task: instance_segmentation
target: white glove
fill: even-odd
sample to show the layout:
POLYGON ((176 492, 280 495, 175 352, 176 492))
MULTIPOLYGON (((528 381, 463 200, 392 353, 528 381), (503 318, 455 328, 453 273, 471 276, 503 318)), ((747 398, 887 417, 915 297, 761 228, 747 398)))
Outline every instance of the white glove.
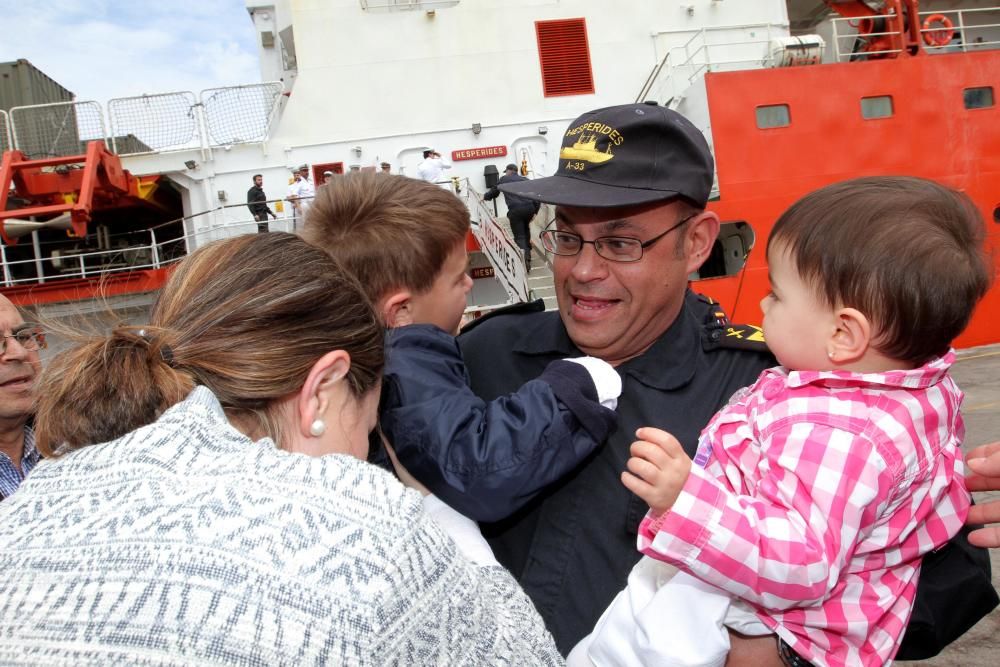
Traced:
POLYGON ((596 387, 600 404, 608 409, 615 410, 617 406, 617 400, 622 390, 622 381, 616 370, 608 363, 600 359, 588 356, 589 357, 570 358, 564 360, 579 364, 588 371, 596 387))

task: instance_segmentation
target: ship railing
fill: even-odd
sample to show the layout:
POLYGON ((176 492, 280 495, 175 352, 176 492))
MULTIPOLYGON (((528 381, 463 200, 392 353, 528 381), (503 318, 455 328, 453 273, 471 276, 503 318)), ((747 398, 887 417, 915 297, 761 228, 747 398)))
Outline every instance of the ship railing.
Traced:
POLYGON ((112 99, 108 101, 106 114, 100 105, 94 101, 69 102, 15 107, 10 110, 10 146, 22 151, 30 158, 57 157, 81 154, 87 141, 102 140, 109 149, 120 155, 138 155, 196 149, 204 151, 212 148, 267 141, 279 115, 284 89, 280 81, 207 89, 196 95, 190 90, 112 99))
POLYGON ((8 113, 4 110, 0 109, 0 153, 11 149, 12 147, 10 124, 8 113))
POLYGON ((665 104, 681 99, 693 83, 710 71, 729 71, 759 68, 767 64, 771 41, 776 38, 789 36, 789 26, 785 23, 749 23, 734 25, 704 27, 694 31, 687 29, 661 31, 653 35, 691 35, 684 43, 669 48, 664 56, 651 72, 636 98, 636 102, 652 100, 665 104), (757 31, 763 31, 764 37, 756 37, 757 31))
MULTIPOLYGON (((989 7, 925 11, 918 14, 922 48, 929 54, 951 53, 1000 48, 1000 6, 989 7), (951 22, 952 28, 945 28, 937 21, 927 25, 928 18, 933 16, 942 17, 951 22), (928 35, 937 35, 949 29, 953 32, 945 43, 939 43, 928 35)), ((869 37, 903 36, 899 31, 867 32, 861 37, 858 32, 859 18, 833 18, 831 22, 835 61, 841 62, 874 56, 885 56, 899 53, 901 49, 891 49, 864 51, 858 51, 859 40, 869 37)), ((865 20, 890 18, 890 15, 877 15, 865 20)))
POLYGON ((522 250, 517 246, 508 228, 501 223, 498 217, 484 199, 482 194, 470 185, 468 178, 454 177, 446 187, 455 193, 467 206, 472 223, 472 232, 484 254, 493 268, 493 274, 504 290, 508 298, 505 304, 473 305, 466 309, 467 314, 480 313, 506 305, 527 301, 529 297, 527 278, 522 250))
POLYGON ((84 154, 89 140, 102 140, 108 147, 107 130, 103 110, 96 101, 79 101, 15 107, 9 109, 12 146, 26 155, 28 159, 40 159, 84 154))
MULTIPOLYGON (((3 286, 8 287, 26 284, 38 284, 56 280, 87 278, 109 274, 125 273, 138 270, 159 269, 177 262, 202 244, 242 234, 258 232, 258 222, 248 215, 246 204, 232 204, 218 207, 151 227, 108 236, 102 242, 104 246, 120 245, 80 253, 60 242, 60 248, 45 255, 47 243, 40 242, 37 232, 30 235, 35 257, 23 260, 8 261, 6 247, 0 243, 0 261, 3 267, 3 286), (210 221, 198 228, 199 218, 206 218, 210 221), (147 237, 140 243, 128 241, 142 236, 147 237), (13 278, 14 274, 34 274, 23 278, 13 278), (185 230, 184 234, 176 235, 177 226, 185 230), (22 272, 17 267, 32 267, 22 272)), ((294 231, 294 217, 279 217, 268 221, 269 231, 294 231)), ((267 204, 275 204, 283 200, 269 200, 267 204)))
MULTIPOLYGON (((247 215, 246 203, 221 206, 150 227, 112 235, 96 233, 103 248, 84 252, 66 248, 63 241, 54 252, 45 247, 57 244, 40 242, 37 232, 30 234, 35 256, 29 259, 12 261, 7 260, 7 247, 0 243, 3 287, 46 283, 57 280, 92 278, 169 267, 206 243, 249 233, 259 233, 258 221, 247 215), (141 243, 129 242, 137 237, 145 237, 141 243), (34 274, 14 279, 15 275, 34 274), (177 235, 178 229, 185 230, 183 234, 177 235)), ((455 178, 440 185, 455 193, 468 207, 473 224, 472 231, 493 268, 493 274, 509 297, 503 303, 473 303, 464 310, 469 318, 502 306, 527 300, 529 296, 522 254, 508 230, 492 212, 480 193, 470 186, 467 178, 455 178)), ((267 220, 269 231, 295 232, 298 221, 291 216, 267 220)), ((267 200, 268 205, 280 205, 284 200, 267 200)))
POLYGON ((455 6, 459 4, 460 0, 360 0, 360 5, 363 11, 375 11, 380 10, 384 11, 405 10, 422 10, 427 11, 455 6))

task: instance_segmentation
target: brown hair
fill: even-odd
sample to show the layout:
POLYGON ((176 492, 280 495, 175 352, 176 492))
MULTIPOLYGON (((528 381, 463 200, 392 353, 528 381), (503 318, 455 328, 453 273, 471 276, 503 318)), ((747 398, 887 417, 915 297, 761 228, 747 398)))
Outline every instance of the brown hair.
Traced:
POLYGON ((319 190, 307 214, 302 237, 330 253, 358 278, 372 302, 376 304, 392 290, 403 288, 422 293, 430 289, 448 257, 465 237, 470 227, 469 213, 464 204, 453 194, 433 184, 403 176, 369 173, 350 173, 327 184, 319 190))
POLYGON ((174 271, 155 304, 149 326, 120 326, 104 337, 93 337, 52 359, 39 380, 36 439, 39 449, 47 456, 59 455, 86 445, 109 441, 154 421, 164 410, 184 399, 195 385, 204 385, 214 393, 232 420, 253 435, 268 435, 281 442, 274 411, 276 402, 300 390, 313 364, 328 351, 341 348, 350 354, 349 386, 358 398, 378 384, 383 364, 382 329, 359 284, 323 252, 288 232, 242 236, 209 244, 184 259, 174 271))
POLYGON ((768 239, 768 254, 775 245, 788 252, 800 276, 816 287, 819 296, 829 304, 856 308, 873 321, 875 348, 892 358, 919 365, 946 352, 953 339, 967 326, 975 305, 988 289, 993 277, 992 260, 984 250, 985 225, 973 202, 965 195, 932 181, 910 177, 866 177, 830 185, 801 198, 779 218, 768 239))

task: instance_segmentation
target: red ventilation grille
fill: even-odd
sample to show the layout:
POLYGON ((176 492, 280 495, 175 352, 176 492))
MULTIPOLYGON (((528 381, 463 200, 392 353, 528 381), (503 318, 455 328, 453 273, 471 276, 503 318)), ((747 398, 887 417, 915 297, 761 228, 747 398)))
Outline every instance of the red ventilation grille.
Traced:
POLYGON ((545 97, 586 94, 594 94, 594 87, 585 18, 544 21, 535 22, 544 93, 545 97))

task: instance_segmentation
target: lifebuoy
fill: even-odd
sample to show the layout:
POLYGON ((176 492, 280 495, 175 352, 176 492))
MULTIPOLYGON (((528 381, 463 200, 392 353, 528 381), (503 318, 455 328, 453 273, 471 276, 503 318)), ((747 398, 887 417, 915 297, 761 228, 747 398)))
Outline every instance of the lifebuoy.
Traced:
POLYGON ((947 17, 941 14, 932 14, 926 18, 923 24, 923 40, 928 46, 941 47, 947 45, 952 39, 954 30, 954 26, 951 20, 947 17))

